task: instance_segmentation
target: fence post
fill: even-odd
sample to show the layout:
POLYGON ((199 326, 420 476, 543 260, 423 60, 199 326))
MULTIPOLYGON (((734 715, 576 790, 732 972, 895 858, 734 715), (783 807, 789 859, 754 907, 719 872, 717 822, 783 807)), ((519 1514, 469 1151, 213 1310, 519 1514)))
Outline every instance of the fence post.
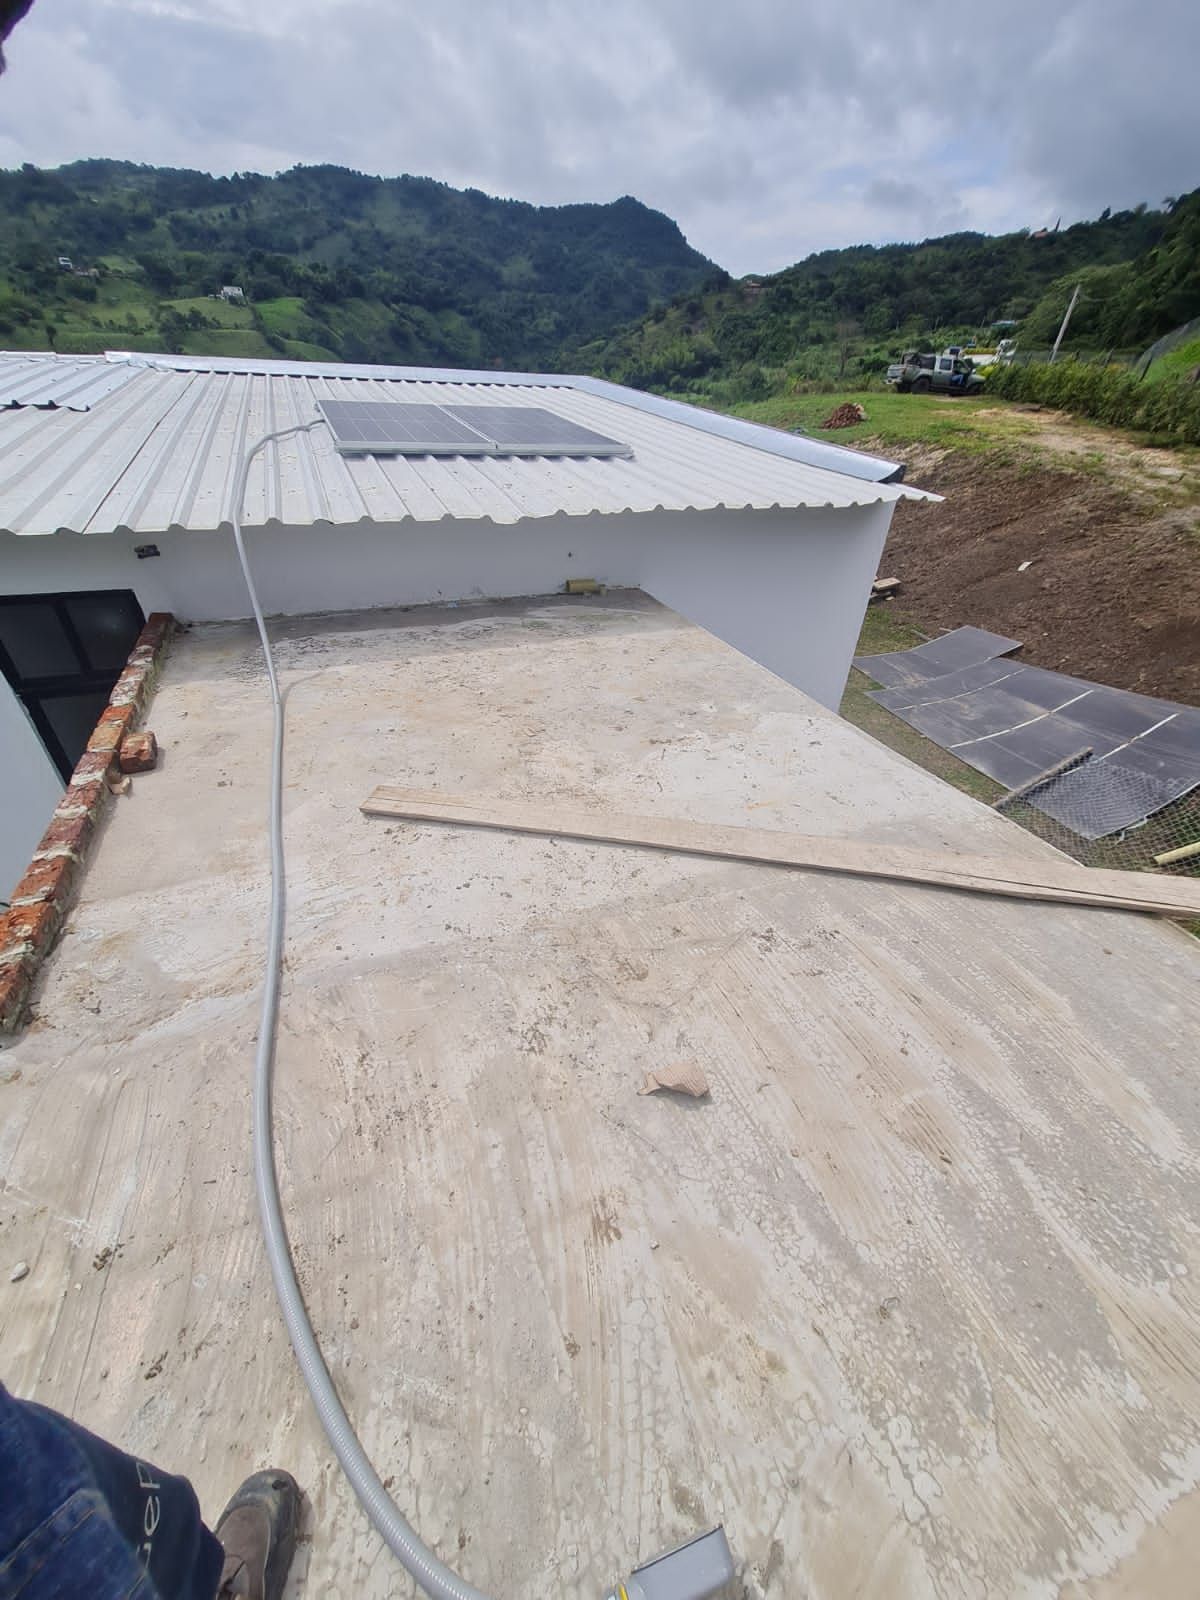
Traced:
POLYGON ((1077 284, 1074 289, 1059 329, 1049 360, 1052 365, 1057 357, 1059 350, 1073 311, 1081 291, 1081 285, 1077 284))

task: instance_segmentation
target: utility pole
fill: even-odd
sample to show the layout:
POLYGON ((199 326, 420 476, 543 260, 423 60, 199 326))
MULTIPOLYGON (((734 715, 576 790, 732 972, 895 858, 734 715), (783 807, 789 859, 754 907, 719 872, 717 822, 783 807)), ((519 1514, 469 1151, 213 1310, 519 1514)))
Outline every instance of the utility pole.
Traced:
POLYGON ((1070 320, 1073 311, 1081 291, 1081 285, 1077 283, 1075 287, 1061 323, 1049 360, 1051 364, 1055 361, 1070 320))

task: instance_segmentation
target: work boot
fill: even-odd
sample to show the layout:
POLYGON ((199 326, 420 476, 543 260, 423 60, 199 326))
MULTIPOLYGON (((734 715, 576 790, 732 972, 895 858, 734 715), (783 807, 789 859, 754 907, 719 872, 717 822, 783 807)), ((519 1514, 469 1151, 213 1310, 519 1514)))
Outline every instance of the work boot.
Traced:
POLYGON ((214 1530, 226 1553, 218 1593, 219 1600, 281 1600, 295 1548, 301 1499, 299 1487, 289 1473, 271 1468, 248 1477, 230 1500, 214 1530))

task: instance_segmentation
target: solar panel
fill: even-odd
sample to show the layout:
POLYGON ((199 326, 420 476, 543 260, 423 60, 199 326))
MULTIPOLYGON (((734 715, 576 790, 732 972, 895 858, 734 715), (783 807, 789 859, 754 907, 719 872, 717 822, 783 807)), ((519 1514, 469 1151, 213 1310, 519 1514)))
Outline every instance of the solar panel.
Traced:
POLYGON ((447 413, 472 427, 492 440, 500 453, 514 455, 600 456, 633 455, 628 445, 584 427, 543 408, 520 405, 449 405, 444 408, 447 413))
POLYGON ((343 454, 567 456, 628 456, 633 453, 628 445, 571 422, 544 408, 521 406, 482 406, 382 401, 345 401, 320 399, 317 404, 331 430, 337 450, 343 454))
MULTIPOLYGON (((909 651, 856 659, 865 672, 898 686, 868 692, 872 698, 939 745, 1011 789, 1087 748, 1093 759, 1037 790, 1029 802, 1088 840, 1134 825, 1200 786, 1200 710, 1094 683, 996 655, 937 675, 929 674, 931 645, 909 651)), ((932 642, 944 662, 1016 642, 964 628, 932 642)))
POLYGON ((333 434, 337 449, 343 453, 431 454, 494 453, 492 442, 436 404, 322 400, 317 403, 333 434))
POLYGON ((973 626, 964 626, 910 649, 854 658, 854 665, 877 682, 889 688, 923 683, 927 679, 1001 657, 1021 648, 1020 642, 973 626))

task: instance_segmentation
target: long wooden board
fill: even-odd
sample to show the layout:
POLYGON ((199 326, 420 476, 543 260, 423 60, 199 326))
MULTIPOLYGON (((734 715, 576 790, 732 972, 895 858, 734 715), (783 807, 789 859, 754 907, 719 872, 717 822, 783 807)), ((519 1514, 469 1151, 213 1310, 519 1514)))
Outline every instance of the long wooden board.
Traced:
POLYGON ((360 808, 368 814, 671 851, 701 856, 942 887, 1011 898, 1146 912, 1174 918, 1200 918, 1200 882, 1146 873, 1086 868, 1067 861, 983 858, 762 829, 623 814, 578 812, 530 802, 512 802, 382 786, 376 788, 360 808))

